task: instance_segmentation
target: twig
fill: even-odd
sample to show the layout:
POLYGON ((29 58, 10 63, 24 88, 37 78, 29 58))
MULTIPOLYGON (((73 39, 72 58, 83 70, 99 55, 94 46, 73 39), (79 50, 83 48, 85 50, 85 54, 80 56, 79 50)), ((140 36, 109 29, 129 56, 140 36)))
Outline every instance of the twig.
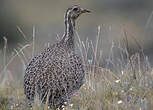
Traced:
MULTIPOLYGON (((3 61, 3 67, 5 67, 6 63, 6 55, 7 43, 7 39, 4 35, 3 40, 4 38, 4 54, 3 58, 4 56, 3 61)), ((5 70, 5 69, 4 68, 4 70, 5 70)))
POLYGON ((21 33, 24 38, 25 40, 26 38, 26 36, 19 26, 17 26, 18 31, 21 33))
POLYGON ((17 55, 18 57, 18 55, 21 51, 22 53, 23 49, 26 49, 24 48, 31 46, 28 44, 26 45, 19 50, 18 53, 18 54, 17 54, 14 55, 5 66, 4 69, 5 70, 8 66, 14 59, 17 55))
POLYGON ((32 54, 32 58, 34 56, 35 50, 35 26, 33 26, 33 43, 32 54))
POLYGON ((152 11, 146 23, 145 28, 149 28, 148 27, 152 19, 153 15, 153 11, 152 11))

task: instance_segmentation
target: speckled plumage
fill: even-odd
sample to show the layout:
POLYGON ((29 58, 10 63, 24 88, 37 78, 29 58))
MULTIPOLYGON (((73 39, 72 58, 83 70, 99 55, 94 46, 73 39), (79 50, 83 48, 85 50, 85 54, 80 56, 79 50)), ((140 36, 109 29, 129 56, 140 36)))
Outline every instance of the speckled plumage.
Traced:
POLYGON ((27 66, 26 71, 25 69, 24 84, 24 92, 29 102, 33 102, 35 97, 36 91, 42 103, 46 103, 47 96, 49 93, 48 104, 49 106, 58 107, 62 105, 69 100, 72 94, 82 86, 85 73, 81 58, 75 53, 74 48, 74 37, 75 21, 81 13, 90 12, 81 8, 79 8, 81 7, 76 5, 69 8, 68 9, 65 15, 65 23, 66 29, 62 39, 58 42, 52 45, 44 50, 38 55, 33 58, 27 66))

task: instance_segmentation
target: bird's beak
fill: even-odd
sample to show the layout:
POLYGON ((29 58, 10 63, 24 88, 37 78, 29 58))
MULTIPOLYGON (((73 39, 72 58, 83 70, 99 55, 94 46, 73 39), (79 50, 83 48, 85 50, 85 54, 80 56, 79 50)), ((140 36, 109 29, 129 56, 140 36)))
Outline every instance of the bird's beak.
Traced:
POLYGON ((92 12, 86 9, 81 9, 81 12, 84 13, 90 13, 92 12))

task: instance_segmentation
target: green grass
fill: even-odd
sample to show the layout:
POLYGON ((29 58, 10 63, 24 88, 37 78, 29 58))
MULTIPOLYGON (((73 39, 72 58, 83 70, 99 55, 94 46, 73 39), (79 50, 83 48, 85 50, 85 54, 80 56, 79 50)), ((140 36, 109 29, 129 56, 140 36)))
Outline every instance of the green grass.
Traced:
MULTIPOLYGON (((78 41, 77 45, 80 50, 86 69, 85 83, 80 89, 71 99, 69 103, 65 105, 65 110, 151 110, 153 107, 153 72, 148 60, 148 58, 144 55, 142 51, 134 54, 130 54, 130 50, 128 48, 128 42, 126 38, 125 42, 126 46, 127 47, 123 48, 116 46, 111 47, 109 57, 105 61, 107 65, 105 69, 100 66, 100 62, 103 57, 98 49, 99 44, 98 43, 100 35, 100 28, 99 26, 98 31, 97 41, 94 47, 91 42, 90 46, 86 40, 86 43, 82 43, 78 35, 78 41), (113 51, 114 48, 118 48, 120 53, 119 53, 121 57, 115 62, 113 51), (93 52, 92 59, 88 59, 87 56, 90 47, 93 52), (126 58, 122 59, 122 57, 123 56, 126 58)), ((12 80, 11 84, 8 86, 4 85, 0 87, 0 110, 6 110, 10 109, 15 110, 28 110, 25 99, 25 96, 23 92, 23 87, 22 83, 16 84, 16 81, 12 80)), ((22 50, 27 48, 25 45, 22 49, 15 53, 15 57, 19 56, 24 65, 24 61, 25 60, 21 59, 22 54, 25 57, 22 50)), ((40 110, 42 109, 38 102, 31 108, 34 110, 40 110)), ((7 69, 6 66, 4 66, 5 71, 3 72, 5 73, 7 69)), ((46 105, 45 110, 49 109, 46 105)), ((10 59, 12 60, 15 58, 13 57, 10 59)), ((8 65, 5 61, 5 65, 8 65)), ((34 52, 34 47, 33 50, 34 52)))

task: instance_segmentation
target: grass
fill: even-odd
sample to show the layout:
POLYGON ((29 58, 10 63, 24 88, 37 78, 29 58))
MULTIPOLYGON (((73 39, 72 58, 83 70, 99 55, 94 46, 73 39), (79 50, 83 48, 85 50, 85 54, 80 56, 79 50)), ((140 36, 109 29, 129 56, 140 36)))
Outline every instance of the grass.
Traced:
MULTIPOLYGON (((124 29, 124 40, 125 48, 119 46, 112 43, 112 46, 110 50, 110 53, 107 58, 103 58, 102 50, 98 49, 99 45, 100 31, 100 27, 98 27, 98 33, 96 39, 96 43, 95 45, 87 39, 87 41, 83 42, 81 41, 79 36, 76 31, 76 35, 78 39, 77 46, 80 50, 86 69, 85 83, 80 89, 71 99, 70 104, 65 104, 65 109, 68 110, 151 110, 153 107, 153 72, 148 60, 148 57, 144 55, 143 50, 141 47, 140 43, 137 42, 139 46, 138 46, 140 51, 137 53, 131 53, 129 48, 127 36, 130 34, 124 29), (118 55, 119 57, 115 60, 114 51, 116 48, 119 50, 118 55), (105 68, 100 66, 102 59, 105 64, 105 68), (92 51, 91 59, 88 58, 89 51, 92 51)), ((5 80, 2 77, 0 82, 4 82, 4 84, 0 86, 0 110, 7 110, 9 109, 14 110, 28 110, 26 103, 22 84, 14 84, 17 82, 13 79, 11 83, 9 80, 5 80)), ((4 65, 3 70, 0 75, 3 74, 7 74, 7 69, 9 64, 17 57, 21 60, 23 66, 26 65, 25 60, 26 56, 23 51, 32 44, 28 44, 23 46, 19 51, 15 50, 16 54, 12 56, 10 60, 9 60, 7 64, 4 56, 4 65)), ((40 110, 42 109, 39 103, 36 103, 32 109, 35 110, 40 110)), ((7 47, 6 49, 7 41, 4 47, 4 55, 5 57, 7 47)), ((33 46, 34 46, 35 42, 35 33, 33 33, 33 46)), ((32 48, 32 57, 34 54, 34 47, 32 48)), ((45 106, 44 110, 48 110, 49 108, 45 106)), ((11 75, 7 75, 11 77, 16 77, 11 75)), ((132 38, 136 41, 134 37, 132 38)), ((32 29, 35 31, 35 28, 32 29)))

